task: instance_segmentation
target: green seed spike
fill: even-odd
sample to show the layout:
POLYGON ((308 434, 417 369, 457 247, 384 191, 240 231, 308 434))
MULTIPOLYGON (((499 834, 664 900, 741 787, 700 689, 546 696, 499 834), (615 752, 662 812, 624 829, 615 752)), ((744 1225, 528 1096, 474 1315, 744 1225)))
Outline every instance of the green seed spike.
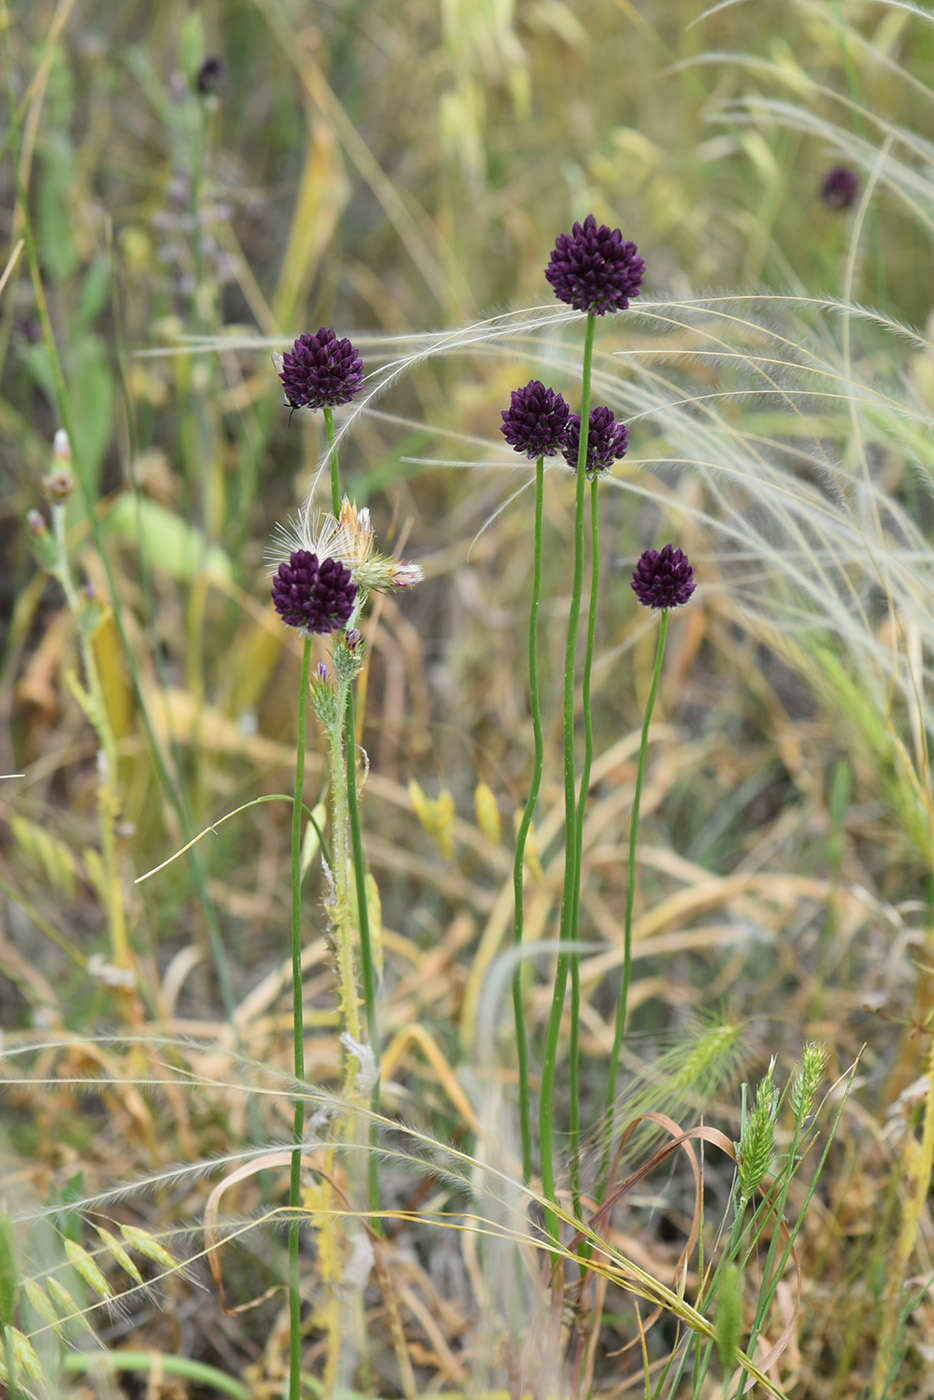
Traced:
POLYGON ((24 1290, 28 1301, 33 1310, 42 1321, 53 1328, 57 1335, 62 1335, 63 1330, 60 1316, 53 1305, 45 1291, 35 1279, 28 1278, 23 1281, 24 1290))
POLYGON ((179 1262, 149 1233, 137 1227, 122 1224, 120 1228, 122 1236, 127 1243, 153 1262, 169 1270, 174 1270, 180 1267, 179 1262))
POLYGON ((65 1253, 69 1261, 88 1286, 103 1299, 108 1300, 113 1296, 113 1292, 100 1268, 88 1252, 75 1242, 66 1238, 64 1242, 65 1253))
POLYGON ((90 1325, 74 1297, 68 1289, 55 1276, 50 1276, 47 1281, 46 1288, 53 1302, 57 1309, 60 1322, 75 1322, 91 1332, 90 1325))
POLYGON ((15 1366, 18 1371, 37 1383, 43 1384, 46 1380, 41 1361, 32 1344, 24 1334, 14 1327, 8 1327, 6 1331, 6 1335, 11 1344, 15 1366))
POLYGON ((132 1277, 136 1283, 142 1285, 144 1281, 140 1272, 130 1256, 116 1237, 104 1227, 94 1224, 94 1228, 116 1261, 124 1271, 132 1277))

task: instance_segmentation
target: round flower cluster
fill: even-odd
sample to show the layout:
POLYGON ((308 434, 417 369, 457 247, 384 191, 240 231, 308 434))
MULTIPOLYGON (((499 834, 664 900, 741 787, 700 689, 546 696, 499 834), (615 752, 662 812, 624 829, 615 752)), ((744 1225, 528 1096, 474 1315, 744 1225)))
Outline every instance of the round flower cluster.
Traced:
MULTIPOLYGON (((533 459, 562 453, 572 469, 576 471, 580 444, 581 416, 571 413, 563 397, 536 379, 522 388, 512 391, 510 409, 502 411, 502 433, 513 448, 533 459)), ((586 473, 591 478, 608 470, 612 463, 625 455, 628 447, 628 429, 618 421, 610 408, 599 406, 590 411, 586 473)))
POLYGON ((533 459, 554 455, 563 449, 570 412, 569 406, 560 393, 548 388, 539 380, 532 380, 523 388, 512 391, 510 408, 502 411, 502 432, 508 443, 517 451, 533 459))
POLYGON ((335 407, 351 402, 362 386, 364 375, 363 360, 349 339, 338 339, 333 329, 323 327, 314 334, 302 334, 296 339, 290 352, 273 357, 290 407, 315 409, 335 407))
MULTIPOLYGON (((585 472, 589 478, 607 471, 615 461, 625 456, 628 448, 628 431, 625 425, 617 421, 612 411, 608 407, 598 406, 590 412, 585 472)), ((568 464, 576 472, 580 446, 581 416, 576 414, 570 417, 562 451, 568 464)))
POLYGON ((351 571, 339 560, 329 556, 320 561, 317 554, 300 548, 291 553, 288 561, 280 563, 272 583, 272 597, 275 608, 286 624, 300 629, 305 636, 330 633, 343 627, 351 617, 359 586, 352 581, 351 571))
POLYGON ((845 210, 851 208, 856 201, 860 188, 859 175, 850 167, 841 165, 833 168, 823 178, 820 189, 821 198, 828 207, 834 210, 845 210))
POLYGON ((686 604, 695 590, 695 570, 682 550, 669 543, 665 545, 661 551, 647 550, 641 556, 634 572, 631 586, 641 605, 655 609, 667 609, 686 604))
POLYGON ((559 234, 545 274, 558 299, 581 311, 598 315, 627 309, 631 298, 638 296, 646 266, 634 243, 624 240, 620 230, 597 224, 594 214, 588 214, 583 224, 575 223, 571 234, 559 234))

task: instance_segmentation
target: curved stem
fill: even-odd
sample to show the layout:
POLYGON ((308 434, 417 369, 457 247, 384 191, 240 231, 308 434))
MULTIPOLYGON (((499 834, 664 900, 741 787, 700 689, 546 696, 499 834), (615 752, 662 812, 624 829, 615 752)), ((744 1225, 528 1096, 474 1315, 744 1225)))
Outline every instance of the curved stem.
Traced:
POLYGON ((624 936, 624 957, 622 987, 618 1004, 613 1048, 610 1060, 606 1094, 607 1134, 597 1198, 598 1203, 602 1202, 605 1191, 613 1124, 612 1117, 615 1099, 619 1057, 626 1023, 632 964, 632 928, 635 888, 635 874, 639 819, 649 731, 660 679, 668 625, 668 609, 662 609, 654 669, 643 723, 631 817, 624 936))
MULTIPOLYGON (((534 528, 534 556, 529 628, 529 685, 534 744, 534 764, 529 792, 517 834, 514 870, 514 896, 515 902, 514 947, 521 950, 524 922, 524 858, 527 839, 540 789, 544 762, 544 748, 538 666, 538 619, 540 603, 542 574, 542 535, 544 480, 544 458, 537 459, 534 528)), ((528 1047, 522 999, 522 963, 520 958, 515 965, 512 989, 516 1032, 523 1167, 523 1179, 527 1184, 531 1178, 531 1122, 528 1075, 528 1047)))
MULTIPOLYGON (((570 956, 564 948, 570 936, 577 878, 576 781, 574 709, 577 637, 583 580, 584 520, 587 448, 589 432, 591 374, 595 326, 595 316, 589 312, 584 347, 580 439, 576 479, 573 576, 565 657, 564 706, 565 847, 566 853, 560 924, 561 949, 558 954, 552 1003, 543 1058, 540 1109, 540 1145, 543 1191, 546 1199, 554 1201, 555 1183, 552 1129, 554 1087, 558 1044, 568 975, 570 956)), ((545 1222, 549 1234, 557 1243, 559 1227, 557 1215, 546 1207, 545 1222)))
MULTIPOLYGON (((311 641, 306 637, 303 648, 296 760, 296 775, 292 822, 291 859, 292 912, 291 941, 293 996, 294 1076, 299 1086, 304 1079, 304 1040, 301 925, 301 824, 306 738, 306 721, 311 651, 311 641)), ((299 1264, 301 1188, 301 1145, 304 1134, 305 1102, 297 1086, 294 1111, 293 1141, 295 1148, 292 1154, 289 1201, 292 1217, 289 1227, 289 1281, 290 1361, 289 1400, 300 1400, 301 1380, 301 1309, 299 1264)))

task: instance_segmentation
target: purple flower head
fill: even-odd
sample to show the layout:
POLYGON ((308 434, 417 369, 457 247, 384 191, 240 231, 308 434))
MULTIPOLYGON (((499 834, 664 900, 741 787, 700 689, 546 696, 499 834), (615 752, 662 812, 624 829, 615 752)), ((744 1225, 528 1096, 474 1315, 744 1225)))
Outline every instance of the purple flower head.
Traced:
POLYGON ((509 444, 517 451, 533 459, 554 455, 562 448, 570 412, 569 406, 561 395, 533 379, 523 388, 512 391, 510 409, 502 411, 501 431, 509 444))
POLYGON ((363 385, 364 369, 362 359, 349 339, 338 339, 333 329, 323 327, 314 334, 302 334, 294 343, 291 351, 284 354, 277 366, 289 405, 294 409, 307 407, 312 409, 333 407, 351 402, 363 385))
POLYGON ((656 609, 667 609, 686 604, 695 590, 695 570, 682 550, 669 543, 661 551, 647 550, 641 556, 634 572, 631 586, 642 606, 656 609))
MULTIPOLYGON (((598 406, 590 412, 587 450, 586 473, 590 478, 609 469, 613 462, 625 456, 628 446, 628 430, 624 424, 616 421, 614 414, 608 407, 598 406)), ((581 416, 573 413, 569 418, 563 446, 563 453, 568 464, 576 472, 580 445, 581 416)))
POLYGON ((856 202, 860 187, 859 175, 849 167, 841 165, 833 168, 826 174, 821 184, 820 191, 821 198, 828 207, 834 210, 847 210, 856 202))
POLYGON ((352 614, 359 587, 351 581, 351 571, 338 560, 330 557, 320 560, 317 554, 300 549, 291 553, 289 561, 280 563, 273 580, 272 595, 275 608, 286 624, 300 629, 305 637, 316 633, 327 634, 343 627, 352 614))
POLYGON ((602 315, 609 311, 626 310, 632 297, 638 296, 646 265, 634 243, 624 240, 620 230, 611 230, 605 225, 597 226, 595 215, 589 214, 583 224, 575 223, 571 234, 559 234, 545 274, 558 299, 581 311, 602 315))
POLYGON ((198 93, 204 96, 210 96, 216 94, 221 87, 224 75, 224 64, 220 58, 212 55, 205 58, 198 70, 195 81, 198 93))

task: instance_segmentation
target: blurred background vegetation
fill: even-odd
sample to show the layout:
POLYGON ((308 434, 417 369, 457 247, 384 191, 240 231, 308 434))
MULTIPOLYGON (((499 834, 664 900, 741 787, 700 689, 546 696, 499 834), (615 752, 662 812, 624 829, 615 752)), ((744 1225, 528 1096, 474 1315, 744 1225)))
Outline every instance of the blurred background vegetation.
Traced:
MULTIPOLYGON (((835 460, 858 438, 842 382, 900 393, 917 409, 916 462, 881 428, 869 454, 875 480, 929 541, 933 355, 892 326, 925 327, 931 314, 933 17, 907 4, 814 0, 779 5, 610 0, 163 0, 158 4, 0 4, 7 109, 0 169, 4 278, 0 303, 0 772, 26 775, 0 786, 0 1014, 10 1046, 61 1032, 68 1048, 43 1052, 35 1086, 15 1086, 3 1142, 7 1202, 51 1202, 287 1131, 288 1101, 242 1094, 261 1064, 288 1071, 288 806, 271 800, 241 813, 147 885, 131 882, 236 806, 289 790, 299 652, 270 612, 264 555, 270 532, 306 499, 324 443, 319 419, 286 411, 268 352, 323 324, 355 340, 370 370, 419 349, 422 336, 549 300, 542 273, 556 234, 590 211, 637 242, 647 265, 645 299, 746 294, 763 335, 793 334, 768 292, 871 306, 827 408, 744 399, 743 382, 672 321, 665 344, 686 398, 727 390, 718 422, 746 444, 817 442, 835 460), (68 509, 73 569, 97 607, 91 637, 117 760, 111 865, 101 847, 99 743, 79 700, 77 622, 34 559, 25 514, 39 507, 55 430, 68 424, 80 486, 68 509), (142 1097, 132 1083, 169 1051, 95 1044, 96 1034, 173 1037, 195 1087, 142 1097), (857 210, 827 207, 820 182, 846 163, 873 197, 857 210), (248 1056, 255 1069, 183 1048, 198 1035, 248 1056), (94 1072, 110 1086, 81 1097, 62 1080, 94 1072), (129 945, 115 954, 114 923, 124 920, 129 945)), ((927 1207, 911 1265, 896 1256, 907 1138, 920 1131, 931 1004, 930 835, 925 704, 871 685, 828 623, 796 631, 760 603, 774 585, 749 557, 724 561, 697 474, 663 470, 681 457, 648 409, 633 427, 626 491, 604 491, 604 578, 594 699, 599 760, 587 835, 584 934, 612 951, 585 967, 585 1068, 597 1093, 612 1026, 634 760, 655 640, 627 589, 632 559, 678 530, 699 571, 698 603, 673 625, 645 811, 629 1082, 640 1084, 663 1050, 687 1060, 706 1016, 737 1026, 742 1048, 716 1080, 691 1082, 690 1113, 737 1135, 738 1081, 816 1038, 827 1045, 832 1081, 863 1055, 802 1253, 806 1293, 780 1379, 807 1395, 931 1394, 927 1207), (894 1270, 919 1290, 888 1379, 880 1378, 873 1344, 894 1270)), ((372 509, 381 544, 425 565, 427 583, 376 608, 365 691, 367 853, 381 893, 386 971, 381 1019, 400 1113, 463 1145, 474 1143, 485 973, 509 932, 511 835, 532 760, 523 662, 531 552, 530 498, 498 438, 499 412, 533 373, 573 387, 575 327, 551 340, 457 341, 457 353, 428 356, 353 425, 340 454, 345 488, 372 509), (451 802, 457 818, 414 820, 408 779, 451 802)), ((572 488, 552 476, 546 509, 545 704, 549 743, 530 936, 550 937, 562 855, 559 704, 572 488)), ((98 1333, 275 1378, 283 1346, 249 1318, 194 1313, 178 1279, 160 1311, 143 1301, 98 1333)), ((436 1257, 422 1240, 409 1310, 424 1389, 463 1388, 472 1370, 469 1291, 450 1243, 436 1257)), ((332 984, 320 926, 320 871, 309 859, 309 1079, 339 1077, 332 984)), ((675 1182, 625 1224, 663 1273, 685 1220, 675 1182)), ((194 1182, 136 1203, 141 1221, 194 1216, 204 1191, 194 1182)), ((910 649, 877 582, 862 619, 874 646, 910 649)), ((259 1295, 276 1275, 276 1248, 256 1245, 228 1292, 259 1295)), ((651 328, 635 318, 600 327, 603 349, 656 353, 651 328)), ((535 1036, 548 1015, 548 977, 532 976, 527 990, 535 1036)), ((649 1106, 667 1108, 685 1084, 666 1059, 649 1106)), ((817 310, 805 334, 826 347, 838 322, 817 310)), ((509 1016, 501 1012, 501 1076, 510 1092, 509 1016)), ((310 758, 309 803, 321 795, 321 756, 310 758)), ((373 1393, 398 1394, 377 1358, 373 1393)), ((922 690, 928 634, 916 644, 922 690)))

